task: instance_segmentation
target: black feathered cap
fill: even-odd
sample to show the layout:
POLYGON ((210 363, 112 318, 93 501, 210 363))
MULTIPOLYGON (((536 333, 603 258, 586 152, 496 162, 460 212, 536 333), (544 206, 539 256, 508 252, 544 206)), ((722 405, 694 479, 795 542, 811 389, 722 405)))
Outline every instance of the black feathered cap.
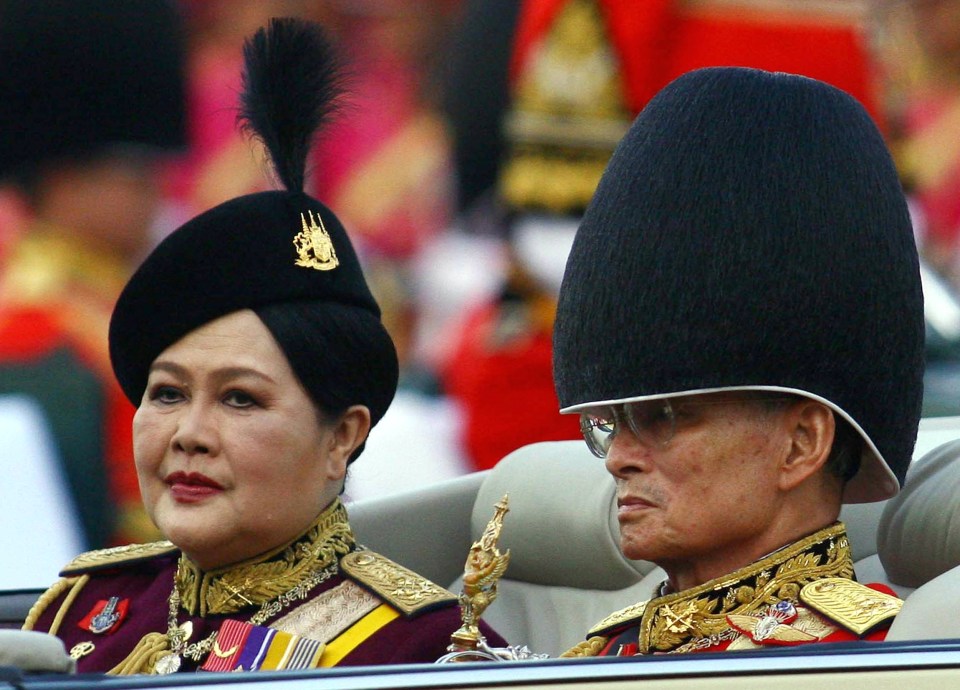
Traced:
POLYGON ((177 149, 186 146, 184 27, 175 3, 169 0, 0 0, 0 133, 0 177, 28 172, 30 166, 55 158, 95 154, 108 145, 125 144, 162 149, 177 149))
POLYGON ((877 128, 859 103, 838 89, 807 77, 742 68, 708 68, 686 74, 665 87, 642 111, 615 152, 579 228, 564 274, 554 334, 554 378, 563 413, 614 403, 730 389, 786 390, 824 402, 850 422, 866 441, 862 467, 846 487, 845 502, 880 500, 895 495, 910 462, 918 426, 922 393, 924 322, 917 253, 907 208, 894 165, 877 128))
POLYGON ((374 425, 383 415, 395 394, 399 374, 396 350, 380 319, 380 310, 367 285, 357 256, 340 221, 327 206, 303 193, 305 163, 315 131, 332 111, 340 89, 336 56, 321 26, 297 19, 275 19, 246 43, 241 119, 266 144, 277 175, 287 190, 250 194, 230 200, 194 218, 165 238, 140 266, 119 297, 110 325, 110 352, 115 373, 127 397, 137 406, 144 392, 150 365, 163 350, 202 324, 238 310, 251 308, 269 329, 312 398, 326 413, 337 414, 353 403, 369 406, 374 425))

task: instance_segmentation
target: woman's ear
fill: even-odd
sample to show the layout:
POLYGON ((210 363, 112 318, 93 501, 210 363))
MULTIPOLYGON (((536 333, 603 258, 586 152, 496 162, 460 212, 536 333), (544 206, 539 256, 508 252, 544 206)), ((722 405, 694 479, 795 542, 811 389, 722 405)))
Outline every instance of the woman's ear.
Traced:
POLYGON ((367 439, 371 426, 371 417, 369 409, 362 405, 354 405, 347 409, 332 426, 328 450, 327 478, 332 481, 339 481, 345 477, 348 461, 353 452, 367 439))
POLYGON ((835 421, 833 412, 825 404, 809 399, 801 399, 799 402, 789 407, 785 414, 783 422, 788 425, 789 439, 789 448, 780 467, 780 489, 791 490, 818 472, 825 464, 830 455, 835 434, 835 421))

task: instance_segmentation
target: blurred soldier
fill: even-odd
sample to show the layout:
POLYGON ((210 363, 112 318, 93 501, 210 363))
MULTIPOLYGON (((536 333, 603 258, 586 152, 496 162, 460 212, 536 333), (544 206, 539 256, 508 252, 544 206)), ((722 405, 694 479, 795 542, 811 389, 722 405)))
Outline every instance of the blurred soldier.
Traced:
POLYGON ((881 586, 856 583, 848 540, 838 516, 842 503, 881 501, 896 494, 912 456, 921 405, 924 337, 923 302, 911 222, 895 168, 880 133, 864 108, 846 93, 824 83, 800 76, 741 68, 711 68, 691 72, 668 85, 646 106, 617 148, 578 229, 561 287, 554 337, 554 376, 563 413, 579 414, 584 438, 616 480, 622 552, 629 558, 654 561, 668 576, 651 598, 615 613, 596 625, 571 655, 619 655, 755 648, 832 640, 881 639, 902 602, 881 586))
POLYGON ((877 51, 882 67, 887 116, 891 123, 894 153, 902 178, 916 203, 917 223, 921 255, 956 287, 960 287, 960 0, 902 0, 898 2, 875 3, 879 37, 877 51))
POLYGON ((803 4, 781 0, 650 0, 630 3, 613 0, 526 0, 521 3, 482 0, 468 4, 452 63, 447 108, 454 129, 462 206, 468 229, 481 232, 499 213, 508 258, 499 291, 469 313, 442 368, 442 385, 464 411, 463 443, 474 469, 487 469, 513 449, 533 441, 571 439, 579 435, 573 421, 558 416, 551 372, 551 335, 560 280, 576 227, 615 146, 644 104, 673 78, 694 68, 711 65, 744 65, 803 74, 832 83, 855 95, 872 110, 873 99, 866 55, 859 33, 860 8, 853 2, 803 4))
POLYGON ((130 428, 134 410, 113 380, 107 349, 108 319, 119 291, 149 247, 161 197, 157 166, 159 154, 184 146, 183 37, 174 3, 160 0, 129 3, 122 0, 2 0, 0 10, 0 180, 15 185, 25 197, 32 218, 13 246, 0 283, 0 391, 32 395, 42 406, 53 431, 64 474, 90 546, 153 538, 157 534, 142 510, 132 460, 130 428))

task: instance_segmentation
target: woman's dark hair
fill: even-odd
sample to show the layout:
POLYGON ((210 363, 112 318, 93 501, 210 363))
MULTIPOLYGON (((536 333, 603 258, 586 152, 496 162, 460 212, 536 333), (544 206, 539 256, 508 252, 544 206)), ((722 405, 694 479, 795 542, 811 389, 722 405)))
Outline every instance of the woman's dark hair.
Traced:
MULTIPOLYGON (((338 418, 349 406, 358 404, 368 406, 374 426, 380 420, 392 401, 397 387, 399 372, 398 360, 394 344, 381 322, 367 310, 341 304, 310 301, 276 303, 253 310, 267 327, 285 354, 294 372, 320 411, 329 418, 338 418)), ((350 457, 350 463, 363 451, 362 443, 350 457)))

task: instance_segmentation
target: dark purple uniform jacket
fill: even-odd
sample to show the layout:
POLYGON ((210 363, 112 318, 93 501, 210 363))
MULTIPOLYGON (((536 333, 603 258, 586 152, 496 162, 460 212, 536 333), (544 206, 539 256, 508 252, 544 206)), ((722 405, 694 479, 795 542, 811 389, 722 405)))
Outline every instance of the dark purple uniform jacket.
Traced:
MULTIPOLYGON (((461 626, 460 610, 454 595, 423 578, 370 551, 355 551, 340 558, 339 567, 324 581, 310 588, 304 598, 286 602, 277 613, 257 621, 262 626, 284 630, 327 644, 322 666, 433 662, 447 652, 451 634, 461 626)), ((106 672, 124 661, 149 633, 165 634, 168 629, 169 603, 181 553, 167 543, 130 547, 147 553, 130 554, 120 562, 65 569, 63 578, 39 600, 25 626, 40 631, 52 631, 64 641, 67 650, 73 652, 80 672, 106 672)), ((193 630, 188 643, 204 640, 228 619, 246 622, 260 612, 262 601, 223 614, 178 608, 177 623, 192 622, 193 630)), ((180 671, 197 670, 209 656, 208 652, 195 661, 184 657, 180 671)), ((504 640, 485 625, 482 629, 490 646, 504 646, 504 640)), ((202 574, 195 584, 199 599, 214 589, 202 574)))

